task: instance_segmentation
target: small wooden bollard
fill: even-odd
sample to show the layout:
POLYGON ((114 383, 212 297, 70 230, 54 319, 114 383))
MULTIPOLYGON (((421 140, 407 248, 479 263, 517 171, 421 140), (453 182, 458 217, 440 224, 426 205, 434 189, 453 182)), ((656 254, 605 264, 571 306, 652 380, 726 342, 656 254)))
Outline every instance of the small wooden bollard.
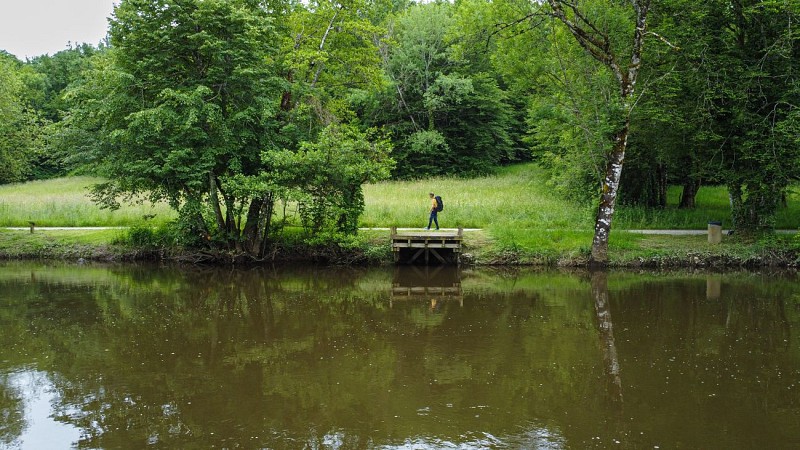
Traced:
POLYGON ((713 244, 719 244, 722 239, 722 223, 718 221, 709 221, 708 224, 708 243, 713 244))
POLYGON ((35 223, 31 221, 29 221, 30 229, 30 233, 33 234, 34 232, 35 227, 35 223))

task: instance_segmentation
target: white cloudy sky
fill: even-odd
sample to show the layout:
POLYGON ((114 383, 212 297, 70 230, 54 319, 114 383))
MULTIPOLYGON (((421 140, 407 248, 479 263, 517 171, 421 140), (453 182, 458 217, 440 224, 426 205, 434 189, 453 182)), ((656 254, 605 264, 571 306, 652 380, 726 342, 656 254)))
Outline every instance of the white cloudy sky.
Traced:
POLYGON ((68 43, 78 44, 84 42, 96 45, 105 38, 108 26, 107 18, 111 15, 114 3, 120 0, 0 0, 0 50, 4 50, 23 60, 27 57, 33 57, 45 54, 51 55, 67 48, 68 43))

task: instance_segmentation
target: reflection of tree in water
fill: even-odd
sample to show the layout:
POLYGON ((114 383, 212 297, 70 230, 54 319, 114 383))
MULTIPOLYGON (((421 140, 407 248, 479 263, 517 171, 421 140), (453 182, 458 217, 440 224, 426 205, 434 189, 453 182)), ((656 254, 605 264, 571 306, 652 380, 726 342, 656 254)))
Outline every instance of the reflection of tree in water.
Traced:
POLYGON ((23 412, 24 404, 22 397, 18 391, 11 383, 9 374, 0 374, 0 443, 10 447, 21 435, 26 425, 23 412))
POLYGON ((599 271, 591 272, 591 285, 592 295, 594 302, 598 328, 606 375, 608 376, 611 397, 616 400, 622 403, 623 398, 619 359, 613 331, 613 324, 611 316, 610 308, 607 273, 599 271))
MULTIPOLYGON (((152 280, 143 275, 136 283, 98 282, 78 288, 62 285, 72 311, 50 317, 44 304, 38 312, 24 309, 33 303, 22 301, 2 318, 16 331, 36 330, 25 350, 32 355, 54 350, 48 371, 60 393, 62 419, 82 428, 85 447, 125 448, 155 444, 164 447, 220 447, 321 448, 338 441, 342 448, 368 448, 398 436, 460 436, 465 429, 490 430, 509 439, 520 433, 520 418, 549 418, 541 428, 578 447, 586 436, 559 426, 567 415, 574 424, 588 423, 609 411, 608 399, 598 393, 597 380, 607 375, 610 391, 622 398, 620 356, 624 356, 626 382, 632 385, 644 379, 641 375, 664 349, 687 341, 686 324, 696 327, 696 344, 706 341, 720 344, 721 332, 752 341, 774 334, 763 342, 779 344, 785 335, 770 328, 781 315, 770 294, 755 291, 738 296, 729 315, 725 284, 720 301, 704 303, 677 296, 680 286, 648 287, 652 295, 643 302, 641 293, 621 292, 618 279, 612 277, 613 295, 609 296, 606 274, 592 279, 593 302, 586 301, 586 282, 572 277, 509 279, 510 288, 490 290, 494 277, 464 291, 464 302, 445 302, 431 313, 429 300, 388 303, 394 274, 390 271, 324 270, 308 274, 266 270, 236 271, 211 269, 180 273, 158 272, 152 280), (413 315, 437 315, 437 323, 420 328, 413 315), (605 364, 598 365, 598 335, 605 364), (83 301, 65 291, 82 291, 83 301), (627 340, 636 326, 639 339, 627 340), (763 299, 748 306, 746 297, 763 299), (613 331, 609 306, 614 305, 613 331)), ((650 393, 635 386, 626 390, 626 410, 651 401, 650 393)), ((41 288, 50 296, 60 296, 62 287, 41 288)), ((743 342, 724 342, 735 352, 742 352, 743 342)), ((653 422, 664 418, 654 411, 653 422)), ((30 299, 42 294, 31 290, 30 299)))
MULTIPOLYGON (((52 361, 52 383, 59 392, 58 418, 82 429, 81 447, 120 448, 153 444, 165 446, 265 446, 290 449, 305 429, 309 445, 334 438, 329 431, 348 423, 349 431, 338 438, 357 447, 367 447, 376 428, 384 435, 398 413, 416 412, 432 392, 459 392, 450 402, 466 408, 477 399, 459 394, 470 386, 492 386, 501 353, 508 362, 517 361, 517 350, 492 337, 514 317, 516 334, 525 335, 537 322, 527 322, 518 316, 533 312, 489 299, 467 311, 456 302, 447 302, 433 314, 429 302, 387 309, 391 274, 375 278, 376 289, 370 289, 356 270, 295 276, 265 271, 203 270, 170 276, 162 271, 151 281, 142 276, 134 283, 95 283, 71 304, 71 316, 52 320, 44 309, 28 317, 39 332, 32 338, 39 347, 58 349, 52 361), (438 316, 439 325, 429 332, 408 336, 415 327, 409 315, 416 309, 438 316), (293 430, 284 437, 264 435, 264 430, 293 430)), ((443 425, 422 419, 403 423, 404 433, 438 429, 443 425)), ((59 286, 38 286, 53 296, 60 296, 59 286)), ((527 385, 528 381, 521 377, 514 384, 527 385)), ((450 424, 456 436, 460 425, 450 424)))

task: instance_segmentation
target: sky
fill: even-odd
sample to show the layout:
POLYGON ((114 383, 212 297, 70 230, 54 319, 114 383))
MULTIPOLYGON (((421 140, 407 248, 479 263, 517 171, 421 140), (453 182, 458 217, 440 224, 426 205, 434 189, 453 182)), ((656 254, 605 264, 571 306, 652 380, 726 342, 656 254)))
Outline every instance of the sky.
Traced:
POLYGON ((0 0, 0 50, 4 50, 22 60, 46 54, 52 55, 67 48, 70 42, 74 44, 87 43, 96 45, 106 37, 108 26, 107 18, 111 15, 114 3, 119 3, 119 0, 0 0))

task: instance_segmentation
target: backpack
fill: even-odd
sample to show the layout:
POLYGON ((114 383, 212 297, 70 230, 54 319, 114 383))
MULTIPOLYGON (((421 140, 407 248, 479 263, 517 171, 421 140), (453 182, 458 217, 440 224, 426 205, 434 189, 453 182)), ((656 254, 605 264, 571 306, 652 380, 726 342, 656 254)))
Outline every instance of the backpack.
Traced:
POLYGON ((437 196, 439 195, 435 196, 435 199, 437 203, 437 207, 436 211, 440 213, 443 209, 443 202, 441 196, 437 196))

